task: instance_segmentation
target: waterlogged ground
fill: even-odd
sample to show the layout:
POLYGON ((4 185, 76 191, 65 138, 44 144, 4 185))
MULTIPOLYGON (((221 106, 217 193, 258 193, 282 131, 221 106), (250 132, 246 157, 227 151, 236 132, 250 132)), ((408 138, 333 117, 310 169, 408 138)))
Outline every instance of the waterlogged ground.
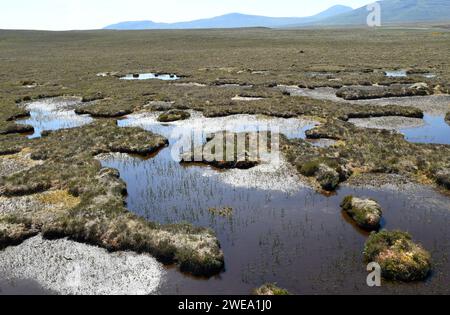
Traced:
MULTIPOLYGON (((198 164, 182 166, 177 159, 177 143, 183 135, 197 135, 196 141, 203 143, 209 133, 226 130, 232 132, 250 132, 275 130, 291 138, 305 138, 305 132, 319 123, 310 119, 287 119, 248 115, 238 115, 216 118, 205 118, 200 112, 190 111, 191 119, 165 124, 157 122, 158 112, 143 112, 130 115, 118 121, 118 125, 125 128, 135 126, 163 135, 169 139, 170 145, 150 158, 144 159, 124 154, 111 154, 98 157, 103 166, 118 169, 128 188, 127 207, 135 213, 149 220, 164 223, 188 222, 198 226, 210 227, 216 232, 225 254, 226 271, 211 279, 193 278, 171 268, 165 268, 148 256, 119 253, 112 256, 97 248, 68 241, 44 241, 38 236, 16 247, 11 247, 1 253, 1 259, 6 262, 0 270, 0 293, 38 293, 45 294, 68 293, 181 294, 246 294, 263 283, 274 282, 295 294, 340 293, 448 293, 450 263, 447 256, 450 251, 450 199, 429 188, 405 183, 375 187, 344 185, 335 195, 325 196, 309 188, 282 157, 277 163, 269 161, 249 170, 219 170, 198 164), (407 230, 431 252, 435 263, 433 275, 426 282, 409 284, 383 283, 382 288, 368 288, 366 284, 367 275, 362 253, 367 234, 353 225, 340 209, 340 201, 349 194, 377 199, 384 208, 383 228, 407 230), (123 274, 119 281, 111 275, 123 274), (42 265, 51 272, 41 273, 42 265), (87 267, 83 265, 86 259, 91 261, 87 267)), ((79 117, 71 111, 79 104, 79 99, 52 99, 27 104, 32 116, 28 123, 34 125, 36 131, 33 137, 38 137, 43 130, 76 127, 79 117)), ((389 128, 405 133, 410 141, 414 141, 412 132, 426 128, 438 134, 438 138, 428 139, 418 138, 418 141, 446 143, 446 127, 436 130, 440 117, 427 114, 423 120, 386 117, 355 120, 351 121, 366 128, 389 128)), ((311 144, 321 146, 333 145, 334 142, 318 141, 311 144)))
POLYGON ((403 134, 408 142, 421 143, 450 144, 450 125, 445 121, 444 116, 436 116, 425 114, 423 119, 399 117, 388 117, 370 118, 350 119, 349 121, 360 127, 395 130, 403 134))
MULTIPOLYGON (((263 29, 136 32, 32 32, 0 31, 2 47, 0 51, 1 133, 14 133, 30 129, 15 126, 12 120, 25 114, 15 106, 21 100, 35 100, 56 95, 77 95, 95 102, 87 103, 86 112, 98 117, 117 117, 126 113, 135 113, 117 123, 123 127, 136 125, 166 136, 171 145, 146 160, 127 155, 98 156, 103 164, 118 168, 128 187, 128 208, 146 218, 164 223, 185 221, 215 229, 224 251, 226 270, 215 278, 201 279, 189 277, 172 268, 165 268, 151 257, 129 253, 110 254, 98 248, 65 240, 49 241, 38 235, 22 244, 0 252, 0 294, 23 293, 130 293, 245 294, 266 282, 274 282, 295 294, 344 293, 410 293, 414 294, 449 293, 449 225, 450 199, 427 186, 407 184, 403 178, 369 174, 353 177, 332 196, 324 196, 311 189, 286 162, 266 163, 249 170, 220 171, 201 165, 184 166, 173 160, 172 153, 180 135, 192 129, 247 131, 247 125, 257 125, 251 131, 267 129, 267 118, 242 115, 207 120, 196 111, 189 120, 162 126, 156 120, 158 113, 139 113, 150 103, 169 103, 168 108, 194 108, 210 114, 265 112, 283 116, 298 108, 308 111, 308 102, 321 113, 319 100, 328 108, 340 108, 329 101, 351 104, 415 106, 425 113, 424 119, 389 117, 352 121, 367 128, 385 128, 402 132, 410 142, 448 143, 448 131, 441 118, 450 111, 448 52, 450 33, 443 28, 430 27, 426 29, 332 30, 269 30, 263 29), (339 204, 346 194, 376 198, 384 209, 384 228, 406 230, 433 255, 433 275, 425 282, 406 284, 383 283, 380 289, 367 288, 362 251, 367 235, 355 227, 341 212, 339 204), (348 101, 336 97, 339 86, 357 86, 423 83, 436 95, 348 101), (294 99, 298 96, 306 96, 315 100, 294 99), (290 90, 283 94, 276 87, 290 90), (297 86, 317 87, 313 89, 302 89, 297 86), (390 185, 379 186, 382 181, 390 185)), ((64 107, 47 100, 27 104, 32 116, 20 122, 33 126, 36 132, 30 137, 39 137, 42 131, 76 127, 91 122, 91 117, 74 115, 80 99, 64 107)), ((31 149, 3 157, 0 175, 10 175, 43 163, 31 159, 32 150, 38 141, 29 141, 31 149)), ((304 137, 304 131, 315 126, 314 120, 270 120, 290 138, 304 137)), ((15 210, 17 200, 36 209, 31 196, 18 196, 2 210, 15 210)), ((346 145, 341 141, 323 139, 311 141, 316 146, 346 145)), ((8 134, 1 137, 9 149, 20 136, 8 134)), ((196 138, 203 142, 206 135, 196 138)))
POLYGON ((88 115, 77 115, 74 110, 76 106, 80 106, 81 102, 80 98, 57 97, 59 98, 55 98, 45 99, 28 103, 23 106, 30 112, 30 117, 16 121, 20 124, 31 125, 34 129, 34 133, 29 136, 29 138, 35 138, 40 137, 43 131, 47 131, 78 127, 92 122, 94 120, 88 115))
MULTIPOLYGON (((225 254, 226 271, 213 279, 199 279, 186 276, 173 269, 167 269, 158 292, 164 294, 246 294, 263 283, 274 282, 296 294, 321 293, 448 293, 449 270, 450 232, 447 227, 450 220, 450 200, 430 189, 412 185, 402 192, 405 187, 362 188, 350 187, 341 188, 336 195, 329 197, 321 195, 304 185, 287 164, 267 165, 249 170, 218 171, 208 167, 198 165, 186 167, 173 160, 173 130, 179 125, 184 125, 185 131, 201 122, 209 131, 226 127, 225 121, 241 121, 240 128, 228 125, 229 131, 241 131, 242 126, 261 123, 255 116, 244 116, 215 119, 193 118, 189 121, 166 125, 157 124, 154 114, 132 115, 127 119, 120 121, 121 126, 139 126, 168 136, 172 145, 150 159, 142 159, 125 155, 109 155, 101 157, 102 164, 119 170, 128 187, 129 194, 127 201, 130 210, 150 220, 164 223, 187 222, 212 228, 217 234, 225 254), (428 282, 413 284, 385 284, 381 289, 369 289, 366 284, 367 273, 363 261, 362 251, 367 234, 357 228, 342 214, 339 205, 343 198, 350 194, 374 198, 380 202, 385 210, 384 228, 410 231, 415 239, 431 251, 436 264, 434 273, 428 282), (217 210, 228 208, 226 214, 220 215, 217 210)), ((293 132, 292 124, 308 127, 298 120, 280 120, 272 120, 290 137, 304 137, 304 128, 293 132)))
POLYGON ((450 144, 450 126, 445 120, 446 113, 450 111, 450 95, 436 95, 424 96, 402 97, 395 97, 365 100, 358 100, 352 101, 344 100, 336 96, 336 89, 326 87, 322 88, 310 89, 301 88, 293 86, 281 86, 280 88, 289 92, 293 97, 298 96, 308 97, 321 100, 328 100, 336 102, 345 102, 353 104, 385 106, 389 105, 410 106, 418 108, 424 112, 424 119, 419 119, 404 117, 386 117, 364 118, 350 119, 351 122, 360 127, 371 128, 395 130, 405 135, 405 139, 411 142, 418 143, 450 144))

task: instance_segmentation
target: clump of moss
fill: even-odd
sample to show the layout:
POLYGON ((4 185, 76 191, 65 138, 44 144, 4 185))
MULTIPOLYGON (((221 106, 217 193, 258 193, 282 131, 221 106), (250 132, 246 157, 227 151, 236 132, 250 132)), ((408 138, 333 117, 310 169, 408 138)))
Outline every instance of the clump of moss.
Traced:
POLYGON ((376 262, 381 266, 382 274, 385 279, 399 281, 409 282, 423 280, 428 276, 431 270, 431 255, 419 245, 414 243, 410 234, 400 231, 382 231, 378 233, 371 234, 365 245, 364 254, 367 262, 376 262))
POLYGON ((189 119, 191 116, 192 115, 188 112, 180 110, 171 110, 162 114, 158 117, 158 121, 161 122, 172 122, 176 121, 189 119))
POLYGON ((345 168, 340 165, 338 161, 334 159, 318 157, 297 165, 298 171, 303 175, 309 177, 315 177, 317 181, 324 190, 329 191, 334 191, 338 187, 339 183, 346 180, 349 176, 348 172, 345 168))
POLYGON ((229 207, 224 207, 222 208, 209 208, 208 210, 212 215, 224 217, 231 217, 233 214, 233 208, 229 207))
POLYGON ((435 175, 434 175, 436 183, 441 186, 445 188, 450 190, 450 170, 438 170, 440 171, 436 171, 435 175))
POLYGON ((56 191, 51 191, 45 194, 42 194, 37 197, 37 200, 42 203, 69 209, 73 208, 79 204, 80 202, 79 198, 73 196, 69 194, 69 192, 65 190, 54 190, 56 191))
POLYGON ((362 199, 351 196, 347 196, 341 204, 341 208, 362 228, 368 230, 375 230, 379 229, 382 215, 382 210, 380 205, 376 201, 369 199, 362 199))
POLYGON ((211 134, 206 138, 207 142, 203 145, 198 147, 192 152, 190 151, 184 152, 181 156, 181 162, 185 164, 194 163, 201 163, 221 169, 241 169, 246 170, 257 166, 262 162, 257 152, 252 152, 248 139, 249 139, 250 133, 241 133, 219 132, 217 133, 211 134), (240 152, 241 148, 238 147, 240 139, 245 139, 245 148, 240 152), (202 152, 201 160, 193 156, 194 152, 202 152), (231 153, 226 151, 231 149, 231 153), (222 150, 219 149, 221 145, 222 150))
POLYGON ((274 284, 269 283, 262 286, 254 290, 254 295, 263 296, 285 296, 290 295, 289 291, 286 290, 278 287, 274 284))

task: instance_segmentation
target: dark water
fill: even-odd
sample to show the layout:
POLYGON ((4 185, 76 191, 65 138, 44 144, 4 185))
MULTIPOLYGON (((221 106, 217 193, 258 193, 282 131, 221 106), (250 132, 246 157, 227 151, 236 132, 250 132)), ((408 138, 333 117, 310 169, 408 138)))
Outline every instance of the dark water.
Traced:
POLYGON ((18 279, 14 281, 4 281, 0 278, 0 295, 55 295, 56 293, 45 289, 41 287, 38 283, 32 280, 28 280, 18 279))
POLYGON ((450 126, 445 120, 444 116, 434 116, 429 114, 425 114, 424 119, 425 125, 420 127, 403 129, 399 131, 405 135, 406 139, 411 142, 418 143, 450 144, 450 126))
POLYGON ((80 98, 57 98, 45 99, 29 103, 25 105, 26 109, 30 111, 30 117, 23 119, 17 120, 17 123, 34 126, 34 133, 28 137, 31 138, 40 138, 43 131, 50 131, 62 129, 79 127, 94 121, 89 115, 77 115, 73 109, 81 103, 80 98))
MULTIPOLYGON (((150 159, 142 159, 125 155, 111 155, 102 160, 102 165, 118 169, 128 186, 128 209, 149 220, 164 223, 190 222, 195 225, 209 227, 216 232, 225 254, 226 271, 211 279, 200 279, 187 276, 172 268, 168 269, 159 294, 244 294, 267 282, 274 282, 296 294, 309 294, 422 293, 449 293, 450 265, 448 254, 450 250, 450 199, 428 188, 407 186, 397 189, 369 189, 342 187, 335 196, 326 197, 306 187, 302 187, 294 171, 287 166, 224 171, 219 172, 211 168, 196 165, 188 167, 181 165, 172 158, 172 149, 178 135, 197 128, 210 133, 221 130, 244 131, 265 130, 274 126, 290 138, 304 138, 305 131, 315 126, 314 122, 295 119, 268 119, 264 117, 241 115, 222 118, 206 119, 194 111, 190 120, 163 125, 156 121, 157 114, 134 115, 118 122, 121 127, 138 126, 168 137, 172 145, 150 159), (384 209, 384 227, 388 229, 401 229, 409 232, 433 254, 434 272, 428 281, 411 284, 384 283, 381 288, 373 289, 366 286, 367 275, 362 253, 367 234, 355 227, 339 208, 340 201, 348 194, 377 199, 384 209), (213 215, 208 208, 233 207, 232 216, 224 217, 213 215)), ((89 117, 80 118, 73 113, 74 100, 63 105, 53 99, 29 104, 32 118, 22 122, 34 125, 38 137, 41 131, 73 127, 89 122, 89 117)), ((448 141, 448 127, 441 117, 425 116, 426 126, 403 131, 411 141, 441 143, 448 141)), ((1 294, 48 294, 34 282, 21 280, 14 283, 0 283, 1 294)))
MULTIPOLYGON (((118 169, 128 186, 128 209, 149 220, 164 223, 187 222, 212 228, 217 234, 225 254, 226 271, 218 276, 210 279, 193 278, 182 274, 174 269, 169 269, 163 285, 160 289, 160 294, 244 294, 267 282, 274 282, 296 294, 393 293, 449 293, 450 267, 448 256, 450 249, 450 199, 430 189, 405 186, 402 192, 394 189, 366 189, 347 187, 341 188, 335 196, 326 197, 308 188, 293 185, 299 180, 292 179, 293 172, 234 171, 218 172, 210 168, 198 166, 184 167, 171 159, 171 147, 165 149, 153 158, 145 160, 124 155, 111 156, 102 160, 103 165, 118 169), (414 284, 400 284, 384 283, 381 288, 374 289, 366 286, 367 273, 362 253, 367 234, 355 227, 341 211, 339 205, 343 198, 349 194, 374 198, 380 202, 385 212, 384 227, 388 229, 401 229, 409 232, 432 253, 435 264, 434 273, 428 281, 414 284), (207 210, 211 208, 232 207, 234 212, 228 217, 215 216, 207 210)), ((146 129, 168 134, 171 127, 155 127, 153 122, 141 124, 146 129)), ((121 122, 122 126, 137 124, 131 120, 121 122)))
POLYGON ((172 81, 181 79, 178 76, 169 74, 164 74, 146 73, 142 73, 144 74, 139 74, 137 77, 132 74, 129 74, 124 77, 120 78, 122 80, 148 80, 155 79, 167 81, 172 81))

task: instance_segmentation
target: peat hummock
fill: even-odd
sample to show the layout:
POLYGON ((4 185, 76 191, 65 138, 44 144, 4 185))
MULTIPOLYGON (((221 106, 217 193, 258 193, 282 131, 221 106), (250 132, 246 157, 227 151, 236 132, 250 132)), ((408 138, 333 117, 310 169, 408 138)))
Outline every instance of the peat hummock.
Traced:
POLYGON ((159 122, 163 122, 164 123, 177 121, 189 119, 191 116, 192 115, 188 112, 179 110, 170 110, 168 111, 163 113, 159 115, 158 120, 159 122))
POLYGON ((356 86, 344 87, 338 90, 336 93, 337 96, 346 100, 355 100, 372 99, 394 97, 399 97, 422 96, 432 94, 432 92, 428 85, 424 83, 420 83, 416 84, 410 85, 399 84, 395 84, 388 86, 356 86))
POLYGON ((380 205, 376 201, 368 199, 362 199, 351 196, 347 196, 342 202, 341 207, 358 225, 360 227, 367 230, 377 230, 380 226, 382 215, 382 210, 380 205))
POLYGON ((283 296, 290 295, 290 294, 287 290, 279 288, 274 284, 266 284, 254 290, 254 294, 260 296, 276 296, 278 295, 283 296))
POLYGON ((366 243, 364 253, 367 262, 376 262, 380 264, 383 277, 389 280, 393 280, 409 282, 423 280, 427 278, 431 270, 431 255, 419 245, 414 243, 410 234, 399 231, 382 231, 379 233, 375 233, 371 235, 366 243))

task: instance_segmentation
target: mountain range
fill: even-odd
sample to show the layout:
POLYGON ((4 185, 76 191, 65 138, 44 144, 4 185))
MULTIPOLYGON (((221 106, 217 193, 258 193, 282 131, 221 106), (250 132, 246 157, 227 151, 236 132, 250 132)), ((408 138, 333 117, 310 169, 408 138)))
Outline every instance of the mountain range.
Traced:
MULTIPOLYGON (((270 17, 233 13, 207 19, 203 19, 186 22, 168 23, 158 23, 151 21, 135 21, 123 22, 107 26, 105 29, 116 30, 135 30, 158 29, 198 29, 221 28, 233 28, 256 27, 278 28, 297 27, 353 25, 366 25, 368 12, 366 6, 356 9, 342 5, 336 5, 316 15, 308 17, 270 17)), ((443 22, 450 21, 450 0, 383 0, 379 2, 381 6, 381 18, 382 24, 401 24, 419 22, 443 22)))
MULTIPOLYGON (((381 20, 382 24, 403 24, 421 22, 446 22, 450 21, 450 0, 386 0, 382 1, 378 1, 381 6, 381 20)), ((368 12, 366 6, 358 9, 340 14, 320 21, 319 25, 366 25, 368 12)))
POLYGON ((269 17, 253 15, 248 15, 237 13, 233 13, 207 19, 195 20, 195 21, 172 23, 158 23, 151 21, 135 21, 123 22, 105 27, 105 29, 124 30, 164 29, 194 29, 217 28, 232 28, 255 27, 266 27, 273 28, 282 27, 288 25, 313 23, 344 13, 351 12, 353 9, 347 6, 338 5, 330 8, 316 15, 309 17, 269 17))

